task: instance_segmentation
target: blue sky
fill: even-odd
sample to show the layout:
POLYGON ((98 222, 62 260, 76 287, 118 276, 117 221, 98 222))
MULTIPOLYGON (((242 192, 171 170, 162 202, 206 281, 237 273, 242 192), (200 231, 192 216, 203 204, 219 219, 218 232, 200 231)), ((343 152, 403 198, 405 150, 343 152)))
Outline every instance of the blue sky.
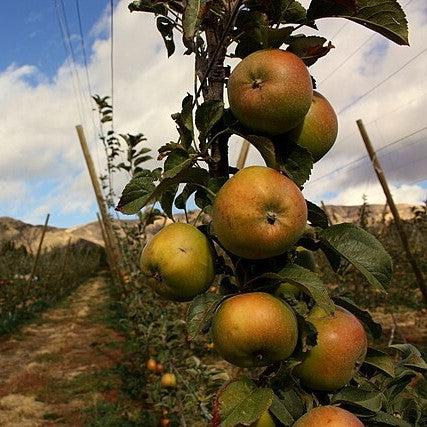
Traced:
MULTIPOLYGON (((96 167, 101 171, 105 163, 96 135, 90 101, 86 88, 75 0, 64 0, 71 37, 77 56, 77 71, 82 88, 80 95, 68 64, 58 24, 55 6, 60 0, 18 0, 2 2, 0 20, 0 114, 2 121, 0 128, 0 216, 11 216, 32 223, 42 223, 46 214, 51 212, 51 225, 68 226, 94 221, 97 209, 93 193, 77 139, 74 126, 80 122, 84 125, 96 167)), ((331 39, 336 48, 310 69, 319 84, 318 89, 339 111, 380 82, 380 87, 339 115, 339 137, 332 151, 317 164, 304 191, 307 198, 313 201, 337 204, 360 204, 365 193, 370 203, 383 203, 384 197, 367 158, 336 172, 338 168, 366 154, 355 124, 356 119, 363 118, 376 148, 381 149, 381 158, 397 202, 419 203, 427 197, 426 162, 427 158, 426 129, 427 89, 425 85, 427 54, 422 52, 427 38, 427 10, 424 0, 413 0, 407 8, 410 29, 411 47, 399 47, 359 25, 344 20, 328 19, 319 21, 319 34, 331 39), (382 84, 382 80, 419 54, 404 70, 382 84)), ((144 133, 153 152, 166 142, 176 140, 176 130, 170 115, 179 110, 182 97, 193 89, 192 58, 183 55, 178 41, 178 51, 169 61, 152 17, 139 13, 130 14, 127 8, 128 0, 115 0, 114 23, 115 43, 115 128, 120 133, 144 133)), ((88 55, 89 71, 93 92, 103 95, 110 94, 109 0, 79 0, 82 22, 88 55)), ((129 178, 122 176, 114 176, 114 185, 118 195, 129 178)), ((239 140, 232 142, 230 148, 231 164, 236 161, 240 146, 239 140)), ((263 162, 252 148, 247 162, 252 165, 263 162)), ((309 0, 300 0, 306 7, 309 0)))
MULTIPOLYGON (((0 72, 12 68, 18 68, 28 65, 36 67, 36 72, 26 75, 22 79, 31 86, 36 87, 43 82, 50 81, 56 77, 59 69, 67 58, 58 22, 57 11, 60 2, 56 0, 17 0, 12 2, 3 2, 1 8, 0 43, 1 47, 0 64, 0 72)), ((110 8, 109 0, 80 0, 79 4, 82 28, 89 56, 93 42, 103 36, 98 32, 94 33, 94 27, 104 13, 110 8)), ((71 38, 76 54, 77 63, 83 64, 76 0, 63 0, 66 11, 68 24, 70 28, 71 38)), ((96 206, 93 201, 90 206, 91 213, 84 211, 53 213, 51 223, 58 226, 68 226, 93 220, 93 216, 96 211, 96 206)), ((47 194, 54 193, 60 187, 61 181, 53 176, 52 178, 37 180, 28 180, 27 185, 28 192, 34 200, 43 200, 47 194)), ((29 216, 28 205, 20 204, 13 209, 13 216, 24 219, 29 216)), ((8 215, 6 211, 0 208, 0 215, 8 215)))
MULTIPOLYGON (((30 64, 36 66, 45 77, 52 78, 64 61, 65 57, 64 48, 59 29, 55 4, 57 0, 15 0, 1 3, 1 17, 0 36, 1 44, 0 69, 4 70, 12 64, 19 66, 30 64)), ((94 42, 91 36, 91 30, 110 2, 104 0, 79 0, 83 32, 88 42, 94 42)), ((78 25, 75 0, 62 0, 67 12, 70 29, 74 35, 78 34, 78 25)), ((79 48, 79 40, 75 39, 75 46, 79 48)))

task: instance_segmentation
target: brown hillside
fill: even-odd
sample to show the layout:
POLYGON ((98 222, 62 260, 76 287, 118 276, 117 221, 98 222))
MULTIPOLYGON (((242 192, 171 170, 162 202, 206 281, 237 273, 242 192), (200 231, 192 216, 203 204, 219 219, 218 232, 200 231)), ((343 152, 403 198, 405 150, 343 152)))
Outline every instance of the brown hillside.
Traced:
MULTIPOLYGON (((71 243, 82 242, 89 242, 104 246, 100 228, 98 222, 93 222, 83 225, 79 225, 69 228, 61 228, 49 226, 45 237, 44 248, 49 249, 53 247, 62 246, 66 245, 71 238, 71 243)), ((8 217, 0 217, 0 243, 7 241, 12 241, 17 246, 24 246, 31 251, 35 252, 41 235, 43 225, 33 225, 8 217)), ((326 210, 333 223, 350 222, 358 222, 360 215, 360 206, 339 206, 327 205, 326 210)), ((383 217, 389 222, 392 218, 389 208, 384 211, 384 205, 368 205, 370 222, 381 222, 383 217)), ((399 204, 398 209, 402 219, 408 219, 412 217, 412 205, 406 204, 399 204)), ((155 224, 149 226, 148 234, 154 234, 160 229, 163 224, 163 219, 159 219, 155 224)), ((178 220, 183 220, 184 216, 180 214, 176 215, 178 220)))

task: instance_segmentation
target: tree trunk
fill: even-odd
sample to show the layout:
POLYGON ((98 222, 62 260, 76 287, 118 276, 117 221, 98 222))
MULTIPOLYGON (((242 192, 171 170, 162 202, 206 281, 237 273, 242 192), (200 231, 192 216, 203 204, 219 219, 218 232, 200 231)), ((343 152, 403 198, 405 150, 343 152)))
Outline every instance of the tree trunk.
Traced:
MULTIPOLYGON (((206 28, 207 56, 204 61, 205 70, 209 69, 207 65, 214 61, 206 81, 202 90, 203 96, 205 101, 224 101, 224 94, 225 72, 224 64, 228 43, 228 37, 225 41, 222 36, 227 29, 224 26, 223 21, 216 19, 212 19, 210 27, 206 28), (222 47, 220 45, 222 38, 222 47)), ((217 177, 229 177, 228 143, 229 135, 222 135, 211 143, 211 160, 209 164, 209 169, 212 176, 217 177)), ((200 70, 195 70, 200 77, 200 70)), ((196 64, 201 62, 196 60, 196 64)))

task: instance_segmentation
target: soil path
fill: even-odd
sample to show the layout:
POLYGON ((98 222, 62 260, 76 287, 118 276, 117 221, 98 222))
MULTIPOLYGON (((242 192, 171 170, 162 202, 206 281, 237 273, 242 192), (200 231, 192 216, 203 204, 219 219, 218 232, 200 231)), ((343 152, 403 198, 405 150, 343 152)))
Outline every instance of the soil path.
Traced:
POLYGON ((105 278, 99 276, 86 282, 60 305, 45 312, 38 320, 7 337, 0 338, 0 426, 75 426, 102 425, 102 421, 94 421, 94 417, 102 417, 106 406, 117 403, 120 386, 120 378, 115 368, 122 357, 124 338, 107 324, 109 301, 105 278))

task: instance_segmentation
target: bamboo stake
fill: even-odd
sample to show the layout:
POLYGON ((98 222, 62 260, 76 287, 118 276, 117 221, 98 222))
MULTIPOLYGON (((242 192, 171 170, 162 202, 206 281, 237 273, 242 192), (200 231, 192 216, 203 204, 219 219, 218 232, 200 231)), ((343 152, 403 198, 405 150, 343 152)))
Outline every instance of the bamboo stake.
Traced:
POLYGON ((237 161, 237 165, 236 165, 239 170, 244 168, 249 150, 250 146, 250 144, 247 140, 243 140, 243 142, 239 156, 237 161))
POLYGON ((424 281, 423 275, 419 267, 415 258, 410 251, 409 245, 406 234, 402 225, 399 213, 395 204, 384 173, 378 158, 362 121, 360 119, 356 122, 374 168, 374 170, 382 187, 392 214, 394 218, 397 230, 401 240, 404 251, 415 275, 418 286, 423 296, 425 304, 427 302, 427 287, 424 281))
POLYGON ((47 231, 48 222, 50 217, 50 216, 49 212, 46 217, 46 218, 42 232, 37 251, 32 270, 29 277, 28 282, 29 283, 31 283, 35 275, 39 260, 43 243, 46 231, 47 231))
POLYGON ((108 241, 112 257, 111 261, 113 265, 113 270, 118 273, 120 279, 121 277, 119 266, 121 259, 121 254, 117 246, 112 226, 105 202, 98 179, 95 168, 87 143, 83 128, 81 125, 77 125, 76 128, 79 140, 87 166, 92 183, 104 227, 105 234, 108 241))

